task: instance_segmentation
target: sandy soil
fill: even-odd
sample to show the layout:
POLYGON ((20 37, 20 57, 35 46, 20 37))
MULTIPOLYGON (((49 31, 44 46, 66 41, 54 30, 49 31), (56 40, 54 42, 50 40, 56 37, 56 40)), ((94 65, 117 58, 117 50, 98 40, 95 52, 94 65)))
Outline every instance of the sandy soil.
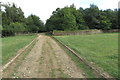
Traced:
POLYGON ((83 78, 85 77, 81 74, 83 73, 76 65, 67 54, 58 44, 58 43, 51 38, 51 37, 43 35, 39 35, 37 43, 36 43, 30 52, 24 59, 20 56, 17 60, 18 61, 16 61, 10 65, 11 66, 7 68, 7 69, 3 71, 3 77, 6 78, 83 78))

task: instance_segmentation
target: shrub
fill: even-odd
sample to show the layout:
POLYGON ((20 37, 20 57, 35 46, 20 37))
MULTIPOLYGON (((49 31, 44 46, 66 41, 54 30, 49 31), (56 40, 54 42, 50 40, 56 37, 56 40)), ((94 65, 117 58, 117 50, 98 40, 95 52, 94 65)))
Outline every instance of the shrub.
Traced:
POLYGON ((10 25, 3 25, 2 36, 12 36, 16 34, 17 33, 22 33, 26 31, 25 25, 26 27, 26 25, 22 23, 16 22, 14 23, 10 23, 10 25))

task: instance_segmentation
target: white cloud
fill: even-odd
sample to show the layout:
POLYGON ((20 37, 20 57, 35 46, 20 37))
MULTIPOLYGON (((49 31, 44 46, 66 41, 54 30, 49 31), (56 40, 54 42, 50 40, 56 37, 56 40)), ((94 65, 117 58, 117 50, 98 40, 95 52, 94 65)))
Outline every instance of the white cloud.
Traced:
POLYGON ((118 4, 118 0, 2 0, 2 2, 8 2, 17 4, 17 6, 20 6, 24 12, 26 17, 31 14, 34 14, 40 17, 42 21, 43 20, 45 23, 45 20, 49 18, 53 11, 57 9, 56 8, 60 7, 61 8, 62 8, 67 5, 71 5, 73 3, 75 4, 76 8, 82 7, 85 8, 89 7, 89 4, 95 3, 93 4, 99 5, 97 6, 101 8, 99 9, 104 9, 111 8, 111 9, 119 7, 117 6, 118 4))
POLYGON ((103 2, 100 2, 99 7, 102 9, 114 9, 118 8, 118 4, 119 0, 103 0, 103 2))

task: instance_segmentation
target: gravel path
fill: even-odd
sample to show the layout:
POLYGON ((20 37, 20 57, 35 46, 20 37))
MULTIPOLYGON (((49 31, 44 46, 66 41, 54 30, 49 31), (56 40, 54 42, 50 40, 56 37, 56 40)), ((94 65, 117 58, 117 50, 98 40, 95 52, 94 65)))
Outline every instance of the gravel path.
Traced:
POLYGON ((29 54, 28 53, 24 59, 20 56, 17 60, 18 61, 13 61, 15 62, 11 64, 10 67, 9 67, 4 71, 3 72, 3 77, 6 78, 12 78, 10 77, 15 78, 15 77, 26 78, 83 78, 85 77, 81 74, 83 73, 76 65, 67 54, 58 44, 58 43, 51 38, 51 37, 43 35, 39 35, 38 40, 32 49, 29 54))

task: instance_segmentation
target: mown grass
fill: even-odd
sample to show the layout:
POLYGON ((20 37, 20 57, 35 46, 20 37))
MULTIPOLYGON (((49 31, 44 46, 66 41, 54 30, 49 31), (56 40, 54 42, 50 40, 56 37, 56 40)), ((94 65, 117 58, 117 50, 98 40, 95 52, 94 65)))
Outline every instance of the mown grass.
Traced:
MULTIPOLYGON (((58 42, 59 46, 67 53, 67 55, 71 57, 71 61, 72 59, 80 69, 82 69, 83 72, 85 77, 88 78, 97 78, 99 76, 93 73, 95 72, 87 66, 85 65, 87 64, 85 64, 81 61, 71 52, 67 49, 61 44, 58 42)), ((57 40, 56 39, 56 41, 57 41, 57 40)))
POLYGON ((118 34, 116 33, 103 33, 105 34, 100 34, 86 35, 70 36, 56 36, 54 37, 61 41, 65 44, 67 45, 79 53, 79 55, 90 62, 92 62, 96 65, 102 68, 102 70, 107 72, 114 77, 118 77, 118 34))
MULTIPOLYGON (((16 64, 15 65, 13 70, 14 72, 10 74, 10 76, 16 78, 21 78, 16 74, 18 73, 17 70, 19 66, 20 66, 23 61, 23 59, 24 61, 27 55, 28 55, 36 43, 38 41, 36 40, 33 42, 32 43, 26 50, 22 52, 22 56, 21 54, 17 59, 15 63, 18 63, 16 64)), ((6 69, 2 71, 4 71, 4 72, 8 69, 6 69)))
POLYGON ((23 36, 18 36, 10 37, 2 38, 2 64, 4 64, 8 62, 11 58, 15 56, 18 50, 22 48, 28 44, 36 37, 38 36, 34 35, 21 35, 23 36))

